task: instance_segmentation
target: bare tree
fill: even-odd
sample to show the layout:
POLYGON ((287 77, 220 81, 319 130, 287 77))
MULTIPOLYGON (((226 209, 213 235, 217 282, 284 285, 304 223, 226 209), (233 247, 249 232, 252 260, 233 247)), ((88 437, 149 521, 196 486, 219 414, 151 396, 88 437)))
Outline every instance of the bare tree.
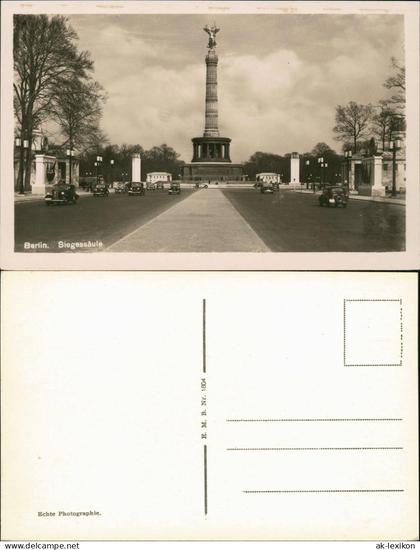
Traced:
POLYGON ((391 57, 391 66, 395 73, 391 76, 387 78, 384 84, 384 87, 394 92, 388 102, 393 105, 395 109, 399 111, 399 114, 403 114, 405 107, 405 94, 406 90, 405 73, 405 67, 399 64, 395 57, 391 57))
MULTIPOLYGON (((22 141, 26 139, 31 145, 33 132, 48 114, 55 97, 55 92, 58 88, 71 80, 86 76, 88 71, 92 70, 93 64, 87 52, 78 52, 75 42, 78 37, 69 24, 67 18, 60 16, 34 15, 15 15, 14 22, 13 52, 14 56, 14 110, 18 125, 18 132, 22 141)), ((26 164, 24 188, 29 188, 32 157, 30 146, 18 171, 22 178, 23 162, 26 164)))
POLYGON ((371 104, 364 105, 351 101, 348 105, 344 106, 338 105, 336 108, 336 125, 332 130, 338 135, 334 138, 339 141, 351 141, 355 152, 357 148, 358 141, 367 137, 368 132, 373 110, 371 104))
POLYGON ((395 125, 395 119, 396 113, 394 108, 385 100, 380 100, 376 113, 372 116, 372 131, 375 137, 377 137, 382 146, 382 150, 385 150, 386 144, 391 138, 391 135, 395 125))
POLYGON ((99 129, 99 123, 102 113, 102 105, 105 99, 104 91, 98 82, 91 79, 79 79, 81 78, 66 82, 55 91, 55 97, 51 112, 52 117, 58 122, 63 136, 65 140, 63 145, 67 145, 71 148, 75 147, 81 151, 92 146, 92 141, 97 141, 98 133, 102 139, 103 135, 99 129))

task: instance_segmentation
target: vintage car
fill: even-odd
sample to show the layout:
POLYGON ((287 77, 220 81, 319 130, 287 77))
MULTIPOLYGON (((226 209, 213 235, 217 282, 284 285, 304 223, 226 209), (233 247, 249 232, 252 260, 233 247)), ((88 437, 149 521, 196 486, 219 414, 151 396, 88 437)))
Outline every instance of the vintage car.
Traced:
POLYGON ((120 181, 114 183, 114 187, 115 193, 126 193, 127 191, 126 183, 120 181))
POLYGON ((81 177, 79 181, 79 187, 84 190, 88 191, 92 191, 93 188, 96 182, 96 177, 92 176, 84 176, 86 177, 81 177))
POLYGON ((109 193, 108 187, 102 177, 94 184, 92 191, 93 191, 93 196, 104 196, 108 197, 109 193))
POLYGON ((174 194, 180 194, 181 192, 180 182, 171 182, 168 193, 169 194, 173 195, 174 194))
POLYGON ((144 195, 145 193, 145 186, 143 182, 131 182, 129 185, 128 190, 128 194, 132 196, 135 195, 144 195))
POLYGON ((259 188, 261 193, 273 193, 274 191, 274 186, 272 182, 263 182, 265 181, 261 182, 259 188))
POLYGON ((197 182, 195 185, 196 190, 197 189, 201 189, 202 188, 206 189, 208 188, 208 184, 206 183, 202 184, 197 182))
POLYGON ((345 188, 338 186, 325 186, 322 193, 319 197, 319 202, 320 206, 326 206, 343 207, 343 208, 347 206, 348 199, 347 194, 345 188))
POLYGON ((48 207, 50 205, 67 204, 76 204, 79 197, 76 192, 74 185, 67 184, 64 182, 60 182, 54 185, 53 185, 51 190, 46 193, 45 198, 45 203, 48 207))

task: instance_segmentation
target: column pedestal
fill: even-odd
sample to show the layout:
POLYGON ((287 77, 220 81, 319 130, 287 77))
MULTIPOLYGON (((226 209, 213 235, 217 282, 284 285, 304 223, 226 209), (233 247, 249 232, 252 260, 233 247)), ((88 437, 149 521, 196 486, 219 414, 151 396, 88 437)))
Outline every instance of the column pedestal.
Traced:
POLYGON ((136 183, 141 182, 141 158, 139 153, 136 153, 131 155, 132 161, 132 174, 131 181, 136 183))
POLYGON ((290 185, 300 185, 300 163, 299 154, 295 152, 291 154, 290 163, 290 185))
POLYGON ((41 154, 35 156, 35 182, 32 186, 32 194, 37 195, 45 195, 46 191, 46 187, 51 185, 56 182, 57 172, 57 165, 56 165, 54 177, 51 181, 48 181, 47 174, 47 165, 49 164, 56 163, 56 158, 54 157, 41 154))
POLYGON ((383 161, 382 156, 374 156, 373 159, 372 171, 371 180, 372 187, 371 192, 372 196, 386 196, 386 190, 382 183, 382 165, 383 161))

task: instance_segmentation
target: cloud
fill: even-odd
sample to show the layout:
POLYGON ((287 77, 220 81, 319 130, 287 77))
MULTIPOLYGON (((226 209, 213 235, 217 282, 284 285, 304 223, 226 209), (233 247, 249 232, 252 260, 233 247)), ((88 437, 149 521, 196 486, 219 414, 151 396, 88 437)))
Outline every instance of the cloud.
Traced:
MULTIPOLYGON (((403 28, 401 18, 381 16, 368 17, 346 16, 260 16, 257 25, 253 16, 222 16, 222 32, 218 47, 219 121, 221 135, 232 138, 232 160, 242 162, 257 150, 278 153, 310 151, 317 142, 324 141, 337 149, 332 130, 334 124, 335 106, 352 100, 363 103, 376 102, 387 94, 382 84, 390 72, 389 59, 401 50, 403 28)), ((104 110, 103 126, 113 143, 138 143, 147 148, 163 143, 173 146, 187 162, 192 158, 191 137, 202 135, 204 124, 205 68, 205 43, 202 31, 203 17, 193 16, 102 17, 95 19, 78 16, 72 19, 80 38, 80 48, 91 50, 95 65, 95 76, 105 88, 109 98, 104 110)))

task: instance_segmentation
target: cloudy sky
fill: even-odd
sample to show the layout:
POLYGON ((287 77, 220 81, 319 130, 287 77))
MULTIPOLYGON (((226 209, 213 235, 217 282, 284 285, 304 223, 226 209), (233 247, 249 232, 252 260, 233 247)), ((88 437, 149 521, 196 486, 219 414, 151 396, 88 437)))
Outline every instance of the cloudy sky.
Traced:
POLYGON ((221 29, 217 36, 219 61, 218 71, 219 123, 220 134, 232 138, 231 153, 233 162, 246 161, 253 152, 260 151, 282 154, 293 151, 310 151, 317 142, 324 141, 337 150, 341 147, 333 138, 335 106, 353 100, 361 103, 376 102, 387 94, 382 82, 391 74, 390 63, 391 55, 403 60, 403 20, 401 16, 387 15, 215 15, 211 19, 205 15, 73 15, 70 20, 79 37, 79 47, 90 51, 95 63, 95 77, 106 89, 109 97, 104 110, 103 127, 112 143, 138 143, 147 148, 164 143, 174 147, 188 163, 192 153, 191 138, 202 135, 204 127, 205 63, 207 36, 202 29, 205 24, 215 22, 221 29))

